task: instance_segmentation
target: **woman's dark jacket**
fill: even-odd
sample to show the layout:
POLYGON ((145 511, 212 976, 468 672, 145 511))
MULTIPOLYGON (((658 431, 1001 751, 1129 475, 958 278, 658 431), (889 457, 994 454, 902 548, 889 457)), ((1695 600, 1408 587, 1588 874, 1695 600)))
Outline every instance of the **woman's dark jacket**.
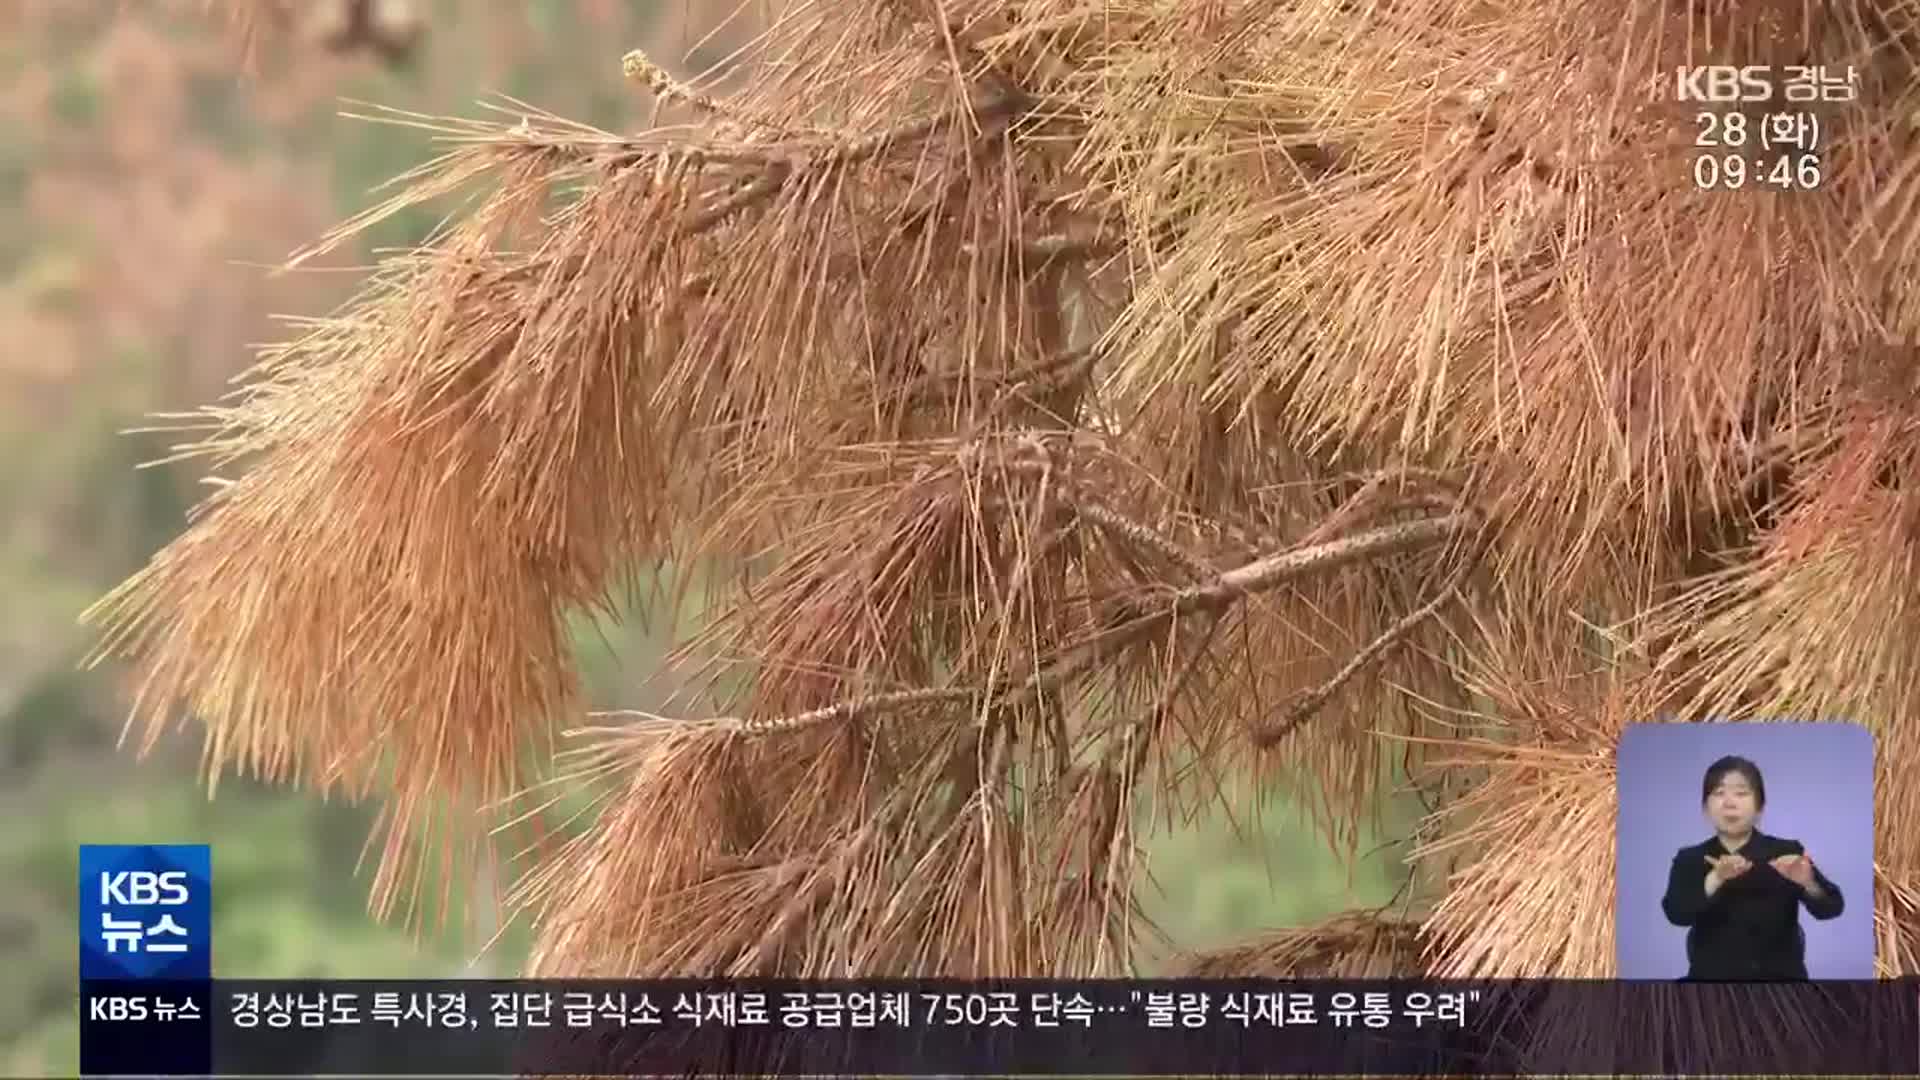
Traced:
POLYGON ((1769 861, 1779 856, 1804 854, 1800 842, 1754 832, 1738 852, 1754 865, 1744 874, 1725 883, 1709 898, 1704 889, 1711 867, 1706 858, 1731 854, 1718 837, 1680 850, 1674 856, 1662 905, 1669 922, 1687 928, 1688 980, 1806 980, 1805 939, 1797 914, 1802 903, 1814 918, 1827 921, 1841 915, 1845 904, 1840 890, 1815 867, 1815 878, 1825 894, 1816 900, 1772 867, 1769 861))

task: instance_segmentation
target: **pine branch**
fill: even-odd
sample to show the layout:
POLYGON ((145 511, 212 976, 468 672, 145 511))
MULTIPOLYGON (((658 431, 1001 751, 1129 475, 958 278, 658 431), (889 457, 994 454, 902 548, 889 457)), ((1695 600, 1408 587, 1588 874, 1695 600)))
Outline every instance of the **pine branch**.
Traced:
MULTIPOLYGON (((641 710, 614 710, 592 713, 595 718, 638 721, 644 724, 683 729, 699 727, 727 729, 748 735, 767 735, 806 729, 833 721, 846 720, 933 704, 943 704, 977 699, 982 693, 974 687, 945 687, 941 688, 917 688, 862 697, 787 716, 761 719, 725 717, 694 721, 679 721, 641 710)), ((574 733, 589 734, 604 730, 600 728, 582 728, 574 733)))
POLYGON ((1422 497, 1420 493, 1409 493, 1407 489, 1414 484, 1447 488, 1450 484, 1450 478, 1434 470, 1409 467, 1378 472, 1368 477, 1359 490, 1303 540, 1303 544, 1317 543, 1422 497))
MULTIPOLYGON (((1121 246, 1120 238, 1107 229, 1089 228, 1062 232, 1029 238, 1018 245, 1022 256, 1031 264, 1030 269, 1038 269, 1060 259, 1077 258, 1096 258, 1115 253, 1121 246)), ((981 250, 979 245, 969 243, 960 245, 960 251, 966 254, 975 254, 981 250)))
POLYGON ((1082 376, 1091 370, 1097 359, 1091 348, 1068 352, 1024 366, 998 372, 943 371, 926 374, 898 387, 885 391, 886 397, 902 399, 911 407, 923 407, 942 403, 961 393, 969 384, 977 381, 993 389, 997 395, 1003 396, 1036 386, 1056 386, 1082 376))
POLYGON ((738 102, 728 101, 710 95, 674 76, 640 49, 633 49, 622 57, 622 73, 628 80, 644 87, 661 99, 681 103, 712 116, 733 121, 747 127, 758 127, 790 138, 802 133, 820 135, 826 132, 798 128, 776 117, 738 102))
MULTIPOLYGON (((919 118, 870 135, 823 146, 769 146, 764 154, 750 155, 764 160, 765 173, 694 219, 688 230, 690 234, 702 233, 744 209, 775 196, 797 175, 843 168, 872 159, 898 145, 926 139, 950 124, 992 118, 1005 118, 1024 103, 1005 97, 991 100, 970 102, 966 108, 919 118)), ((747 153, 743 150, 735 149, 735 155, 747 153)))
POLYGON ((1465 510, 1449 514, 1375 528, 1346 538, 1294 549, 1230 570, 1209 583, 1179 591, 1172 606, 1176 614, 1221 610, 1249 594, 1268 591, 1296 578, 1366 559, 1381 557, 1431 545, 1458 536, 1477 523, 1477 516, 1465 510))
POLYGON ((846 876, 883 832, 879 821, 870 821, 853 836, 842 841, 830 859, 818 868, 781 908, 752 946, 743 952, 728 969, 729 977, 739 978, 768 973, 771 969, 769 964, 791 933, 805 921, 819 903, 838 892, 846 876))
POLYGON ((991 83, 998 92, 1004 96, 1030 104, 1030 95, 1007 72, 988 58, 980 48, 967 28, 947 18, 940 0, 922 0, 913 4, 897 2, 893 4, 902 16, 910 20, 930 24, 935 31, 954 78, 964 89, 970 76, 978 76, 991 83), (910 10, 916 7, 926 10, 910 10))
MULTIPOLYGON (((797 177, 814 175, 867 162, 900 145, 919 142, 961 123, 976 127, 976 142, 999 127, 978 131, 979 120, 1007 121, 1030 103, 1007 96, 970 100, 961 107, 915 118, 863 136, 810 136, 763 143, 699 142, 682 136, 664 140, 658 135, 623 136, 560 119, 510 99, 505 103, 520 114, 515 124, 447 117, 377 106, 370 113, 343 113, 346 117, 427 131, 441 142, 460 145, 468 168, 452 168, 453 155, 433 167, 446 175, 433 183, 424 183, 333 231, 334 241, 399 208, 447 188, 451 177, 471 178, 476 154, 535 161, 559 171, 592 167, 623 169, 650 162, 669 162, 691 166, 694 177, 709 164, 743 169, 742 182, 689 222, 684 235, 698 235, 778 193, 797 177)), ((325 250, 324 246, 301 253, 306 258, 325 250)), ((548 265, 544 259, 529 265, 548 265)))
POLYGON ((1204 579, 1214 576, 1219 572, 1198 557, 1149 527, 1124 516, 1084 493, 1069 491, 1061 496, 1074 512, 1086 520, 1100 526, 1160 555, 1184 569, 1195 578, 1204 579))
POLYGON ((1357 562, 1430 546, 1461 535, 1478 522, 1477 515, 1463 511, 1376 528, 1353 536, 1289 550, 1216 575, 1210 581, 1178 590, 1164 609, 1105 630, 1069 648, 1066 656, 1019 682, 992 687, 921 688, 873 695, 785 716, 769 718, 725 717, 680 721, 633 709, 591 714, 603 719, 631 719, 673 730, 716 729, 752 736, 790 733, 841 720, 889 713, 925 705, 986 701, 1001 708, 1058 687, 1083 675, 1117 648, 1129 645, 1183 617, 1199 613, 1218 614, 1247 596, 1270 591, 1298 578, 1357 562))
POLYGON ((1433 597, 1405 615, 1356 653, 1329 679, 1297 696, 1286 706, 1279 719, 1259 726, 1253 733, 1254 746, 1264 749, 1277 745, 1320 711, 1345 685, 1454 599, 1485 552, 1486 546, 1483 541, 1459 564, 1445 586, 1433 597))
POLYGON ((1277 745, 1315 715, 1352 679, 1435 614, 1458 594, 1458 584, 1450 584, 1437 595, 1400 619, 1396 623, 1357 652, 1330 679, 1294 698, 1277 721, 1260 727, 1253 734, 1254 745, 1263 749, 1277 745))
MULTIPOLYGON (((892 145, 928 136, 953 116, 930 117, 841 145, 838 151, 823 154, 792 143, 784 153, 778 143, 760 147, 694 148, 648 145, 611 136, 541 142, 532 135, 515 132, 517 143, 550 152, 573 152, 589 158, 595 146, 617 163, 632 164, 651 157, 679 155, 709 162, 757 167, 764 171, 721 195, 690 219, 682 231, 684 237, 696 237, 726 222, 743 210, 769 200, 802 172, 826 162, 839 166, 868 159, 892 145)), ((1031 236, 1010 236, 1003 246, 1032 273, 1065 260, 1104 258, 1120 248, 1123 239, 1107 228, 1082 226, 1031 236)), ((574 253, 558 257, 533 256, 491 272, 490 282, 536 282, 553 273, 577 273, 584 256, 574 253)), ((907 212, 896 239, 906 241, 936 218, 944 197, 907 212)), ((687 276, 681 288, 690 299, 709 294, 718 284, 718 274, 708 271, 687 276)), ((829 258, 824 277, 844 276, 860 268, 860 257, 841 251, 829 258)), ((1010 104, 992 101, 976 115, 1000 115, 1010 104)), ((959 249, 968 255, 982 253, 982 245, 967 243, 959 249)), ((932 383, 957 377, 937 374, 928 378, 932 383)), ((1085 357, 1076 354, 1060 359, 1065 364, 1085 357)), ((367 117, 394 123, 390 117, 367 117)))

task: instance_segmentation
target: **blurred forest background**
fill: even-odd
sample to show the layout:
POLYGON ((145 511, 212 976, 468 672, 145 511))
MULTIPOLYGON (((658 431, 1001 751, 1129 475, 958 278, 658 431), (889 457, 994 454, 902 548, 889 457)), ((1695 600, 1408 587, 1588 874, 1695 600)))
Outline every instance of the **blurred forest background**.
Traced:
MULTIPOLYGON (((252 346, 290 333, 274 316, 320 314, 345 298, 378 250, 419 243, 438 221, 423 211, 384 222, 359 249, 290 275, 267 269, 378 197, 376 187, 436 153, 431 137, 417 129, 341 116, 371 103, 433 115, 473 115, 490 93, 616 131, 646 125, 653 103, 619 77, 622 52, 640 45, 685 76, 725 63, 746 32, 726 20, 734 4, 660 0, 446 0, 411 4, 422 31, 410 55, 328 48, 307 34, 270 41, 247 61, 232 35, 193 0, 7 0, 0 4, 0 607, 0 1027, 0 1076, 75 1071, 75 850, 81 842, 209 842, 215 849, 217 971, 231 977, 512 975, 524 957, 524 931, 477 925, 416 934, 374 922, 365 912, 367 878, 356 869, 373 812, 226 777, 211 801, 198 773, 197 732, 171 739, 144 762, 116 746, 130 688, 113 668, 84 671, 79 612, 170 540, 203 489, 196 468, 136 467, 165 456, 170 436, 128 432, 219 397, 250 361, 252 346)), ((1369 856, 1350 874, 1280 792, 1262 792, 1231 819, 1164 822, 1153 831, 1155 894, 1146 907, 1174 944, 1191 949, 1397 897, 1403 877, 1398 848, 1362 838, 1369 856)), ((596 707, 643 707, 661 692, 648 686, 673 630, 627 623, 582 625, 578 640, 596 707)))

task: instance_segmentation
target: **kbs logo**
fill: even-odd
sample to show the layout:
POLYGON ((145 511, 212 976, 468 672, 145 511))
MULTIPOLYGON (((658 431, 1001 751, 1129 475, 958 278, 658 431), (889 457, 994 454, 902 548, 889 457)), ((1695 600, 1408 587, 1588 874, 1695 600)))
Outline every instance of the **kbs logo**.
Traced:
POLYGON ((101 905, 130 905, 177 906, 189 903, 188 876, 184 871, 121 871, 99 875, 101 905))
POLYGON ((80 987, 79 1032, 80 1067, 76 1076, 213 1076, 211 1027, 205 1022, 213 1013, 212 989, 209 983, 172 983, 166 986, 90 981, 80 987))
POLYGON ((1775 91, 1770 68, 1765 66, 1738 66, 1704 65, 1676 69, 1676 100, 1683 102, 1736 103, 1767 102, 1773 100, 1775 91))
POLYGON ((80 968, 81 980, 203 980, 211 978, 210 942, 211 882, 210 849, 205 845, 81 845, 78 876, 80 968))
POLYGON ((111 996, 92 998, 89 1002, 88 1019, 94 1021, 138 1021, 146 1019, 149 1014, 146 998, 141 997, 111 996))

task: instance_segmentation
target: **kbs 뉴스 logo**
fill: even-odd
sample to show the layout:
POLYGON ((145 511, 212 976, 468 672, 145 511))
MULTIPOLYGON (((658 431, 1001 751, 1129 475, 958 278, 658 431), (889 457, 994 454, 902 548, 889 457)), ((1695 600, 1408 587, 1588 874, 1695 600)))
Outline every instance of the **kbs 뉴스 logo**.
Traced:
POLYGON ((210 848, 205 845, 81 845, 78 880, 79 898, 80 975, 83 980, 203 980, 211 977, 210 932, 211 888, 210 848))

